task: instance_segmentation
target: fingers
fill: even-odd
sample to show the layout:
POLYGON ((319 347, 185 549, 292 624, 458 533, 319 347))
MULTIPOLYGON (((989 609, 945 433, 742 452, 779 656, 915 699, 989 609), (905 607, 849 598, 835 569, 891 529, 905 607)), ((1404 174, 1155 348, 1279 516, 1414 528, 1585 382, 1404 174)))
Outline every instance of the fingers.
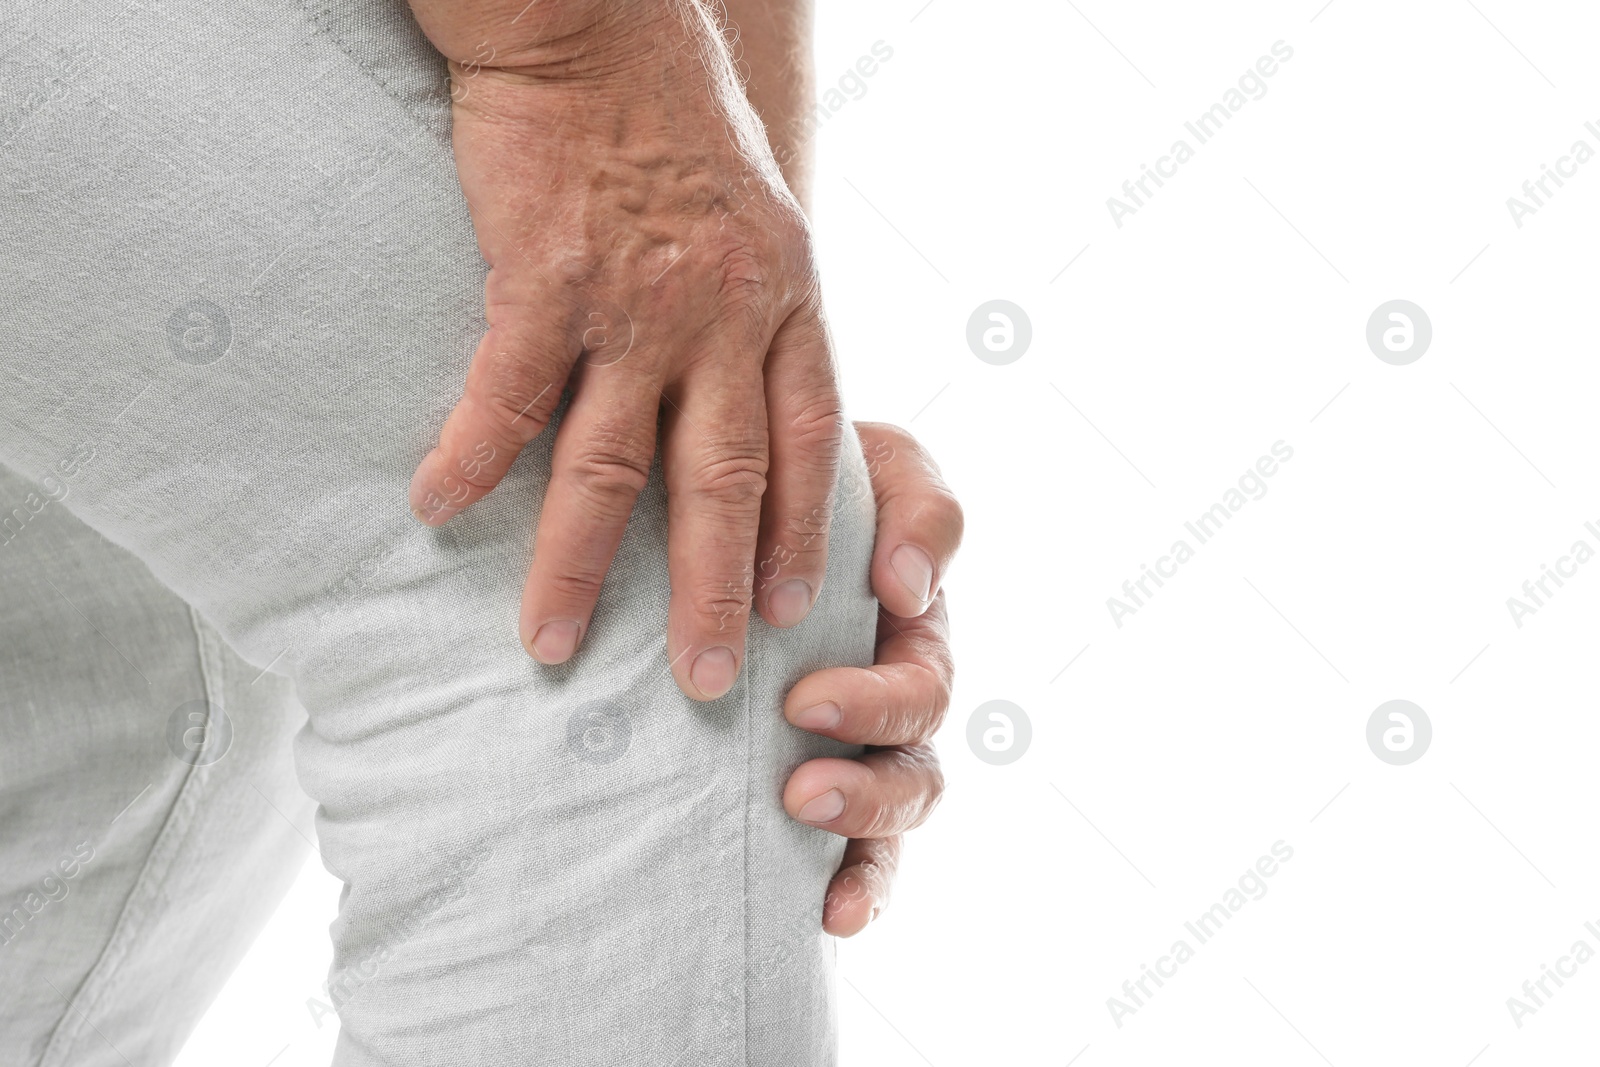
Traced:
POLYGON ((756 561, 756 602, 764 618, 774 626, 789 627, 798 624, 810 610, 824 578, 833 489, 837 479, 842 435, 840 402, 827 330, 814 306, 795 311, 779 328, 769 348, 765 368, 765 392, 768 411, 771 465, 768 491, 764 500, 756 561))
POLYGON ((919 743, 929 740, 941 725, 950 702, 953 673, 945 599, 941 592, 928 612, 910 620, 880 612, 877 653, 873 667, 825 669, 806 676, 790 690, 784 705, 784 716, 796 727, 847 742, 881 746, 919 743))
POLYGON ((823 930, 835 936, 848 937, 859 932, 879 915, 889 902, 891 885, 898 866, 902 848, 902 838, 899 834, 879 839, 853 839, 847 843, 840 868, 829 883, 823 910, 823 930))
POLYGON ((878 508, 878 533, 871 570, 872 589, 880 601, 893 615, 908 618, 920 615, 930 606, 941 579, 960 544, 964 522, 962 510, 929 455, 909 433, 888 424, 860 422, 856 425, 868 463, 878 508))
POLYGON ((668 652, 679 688, 694 700, 714 700, 733 687, 743 658, 752 590, 755 549, 768 467, 767 425, 759 366, 740 360, 701 362, 665 395, 663 462, 668 504, 668 563, 672 589, 668 634, 668 652))
POLYGON ((847 837, 880 838, 913 829, 925 820, 937 804, 943 792, 943 777, 934 748, 926 742, 871 751, 857 760, 822 758, 803 763, 789 779, 782 798, 786 812, 800 821, 847 837))
POLYGON ((551 477, 538 523, 533 563, 525 585, 520 624, 522 644, 535 659, 548 664, 562 663, 572 656, 587 629, 603 579, 625 531, 636 498, 648 480, 653 457, 660 392, 656 384, 617 368, 588 368, 574 396, 554 445, 551 477))
POLYGON ((552 316, 541 319, 519 310, 513 324, 496 323, 482 339, 470 367, 463 395, 442 428, 438 445, 425 457, 413 476, 409 492, 410 507, 419 521, 438 527, 491 490, 501 480, 523 447, 544 429, 558 404, 577 352, 560 320, 552 316))

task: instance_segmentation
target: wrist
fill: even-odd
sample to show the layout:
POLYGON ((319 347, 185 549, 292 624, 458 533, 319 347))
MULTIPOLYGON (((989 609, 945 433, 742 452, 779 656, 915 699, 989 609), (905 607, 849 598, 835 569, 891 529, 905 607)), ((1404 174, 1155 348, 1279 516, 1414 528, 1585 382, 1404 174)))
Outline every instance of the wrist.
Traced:
POLYGON ((698 0, 425 0, 410 0, 410 5, 425 35, 450 63, 453 76, 471 75, 481 69, 495 69, 537 81, 591 80, 624 72, 664 45, 681 45, 700 14, 698 0))

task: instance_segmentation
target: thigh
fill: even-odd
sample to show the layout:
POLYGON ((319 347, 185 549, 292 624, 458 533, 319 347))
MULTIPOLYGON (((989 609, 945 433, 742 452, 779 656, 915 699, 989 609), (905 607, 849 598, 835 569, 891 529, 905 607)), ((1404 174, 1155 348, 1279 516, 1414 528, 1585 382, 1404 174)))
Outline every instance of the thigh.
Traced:
POLYGON ((317 803, 323 861, 344 883, 329 996, 342 1015, 341 1064, 392 1063, 826 1063, 832 1059, 830 952, 820 932, 820 901, 843 842, 788 820, 778 803, 783 779, 801 759, 852 750, 791 729, 778 713, 784 689, 811 668, 870 661, 875 614, 866 579, 872 532, 870 488, 854 450, 844 472, 827 582, 810 619, 782 634, 754 619, 745 676, 723 701, 699 705, 678 694, 666 664, 665 504, 658 471, 641 497, 579 658, 555 670, 532 663, 516 642, 517 605, 549 462, 549 432, 523 455, 500 490, 440 531, 420 528, 406 511, 406 483, 458 393, 480 332, 483 273, 448 151, 442 71, 371 18, 299 18, 300 6, 265 0, 218 9, 195 0, 131 9, 113 0, 33 8, 23 57, 55 55, 82 25, 119 20, 14 132, 0 174, 20 212, 1 240, 12 356, 2 405, 4 459, 35 475, 72 466, 74 512, 145 562, 253 663, 292 678, 311 719, 295 745, 301 781, 317 803))
POLYGON ((0 1044, 6 1063, 91 1065, 168 1063, 309 854, 309 803, 293 781, 289 757, 291 733, 301 721, 285 680, 250 667, 137 560, 76 520, 65 506, 72 484, 54 476, 34 484, 0 467, 0 662, 0 1004, 0 1044))

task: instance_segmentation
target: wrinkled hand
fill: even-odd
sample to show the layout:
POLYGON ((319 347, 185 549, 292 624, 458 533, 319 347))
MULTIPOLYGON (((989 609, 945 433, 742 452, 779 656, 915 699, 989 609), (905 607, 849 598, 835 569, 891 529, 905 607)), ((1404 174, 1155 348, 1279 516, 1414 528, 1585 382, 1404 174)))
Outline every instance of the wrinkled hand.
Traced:
POLYGON ((805 218, 783 181, 737 79, 719 31, 698 3, 644 0, 412 0, 420 25, 451 64, 455 162, 481 250, 490 267, 485 294, 489 328, 472 361, 462 397, 412 479, 411 508, 423 522, 439 526, 494 488, 523 447, 545 429, 566 389, 572 394, 559 431, 520 617, 522 644, 542 663, 567 661, 584 637, 604 577, 655 456, 658 414, 668 507, 671 596, 667 650, 679 688, 694 699, 714 700, 733 686, 741 665, 752 598, 770 623, 790 627, 806 616, 821 586, 842 429, 835 373, 805 218))
POLYGON ((961 542, 963 514, 932 461, 908 433, 884 424, 856 423, 869 464, 878 510, 877 536, 871 571, 873 589, 881 604, 875 662, 870 668, 828 668, 805 677, 788 693, 783 712, 794 726, 843 741, 869 746, 861 759, 817 758, 798 767, 786 786, 782 802, 791 816, 849 838, 841 867, 829 885, 823 913, 824 930, 839 936, 852 936, 872 921, 887 904, 904 832, 923 823, 941 798, 944 780, 931 741, 949 706, 952 676, 945 602, 938 581, 961 542))

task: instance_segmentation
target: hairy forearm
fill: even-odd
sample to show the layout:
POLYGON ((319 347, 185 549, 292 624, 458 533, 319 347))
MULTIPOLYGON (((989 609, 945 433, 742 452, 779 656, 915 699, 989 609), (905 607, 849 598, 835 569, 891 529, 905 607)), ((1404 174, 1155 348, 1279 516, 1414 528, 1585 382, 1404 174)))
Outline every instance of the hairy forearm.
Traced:
MULTIPOLYGON (((807 114, 815 96, 811 54, 812 0, 725 0, 727 31, 720 42, 715 33, 723 14, 715 0, 485 0, 409 0, 420 25, 436 47, 450 60, 457 84, 473 80, 481 69, 495 69, 549 82, 566 83, 584 93, 606 83, 607 93, 617 88, 646 97, 660 88, 650 83, 649 67, 689 45, 728 53, 728 42, 750 104, 762 121, 785 180, 802 205, 807 205, 812 161, 807 114), (627 76, 632 68, 642 68, 637 83, 627 76)), ((659 100, 662 111, 670 111, 677 101, 659 100)), ((708 64, 711 71, 727 62, 725 58, 708 64)))
POLYGON ((766 126, 768 137, 785 179, 801 204, 809 210, 813 159, 808 114, 815 105, 815 82, 812 52, 813 3, 809 0, 724 0, 730 24, 737 33, 736 56, 750 102, 766 126))

